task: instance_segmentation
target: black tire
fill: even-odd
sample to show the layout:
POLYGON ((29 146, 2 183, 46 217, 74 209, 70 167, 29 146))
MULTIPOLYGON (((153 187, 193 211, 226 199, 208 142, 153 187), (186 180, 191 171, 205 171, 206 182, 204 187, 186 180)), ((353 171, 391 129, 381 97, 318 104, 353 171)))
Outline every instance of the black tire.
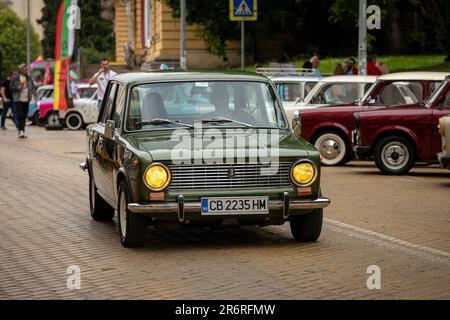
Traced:
POLYGON ((96 221, 111 221, 114 216, 114 210, 98 193, 94 180, 91 174, 89 174, 89 200, 91 217, 96 221))
POLYGON ((41 126, 39 115, 39 110, 38 110, 34 113, 33 118, 33 124, 37 126, 41 126))
POLYGON ((348 142, 346 137, 342 133, 335 131, 329 130, 331 131, 320 132, 314 139, 313 143, 316 148, 320 153, 322 157, 321 163, 326 166, 339 166, 344 165, 351 160, 352 156, 351 146, 348 142))
POLYGON ((389 136, 381 139, 376 145, 374 149, 374 159, 377 167, 383 174, 394 175, 402 175, 408 173, 414 164, 415 161, 414 148, 410 140, 401 136, 389 136))
POLYGON ((290 216, 290 224, 291 232, 293 236, 296 241, 305 242, 312 242, 317 241, 321 233, 323 220, 323 209, 314 209, 311 213, 303 215, 296 215, 290 216))
POLYGON ((84 124, 82 116, 79 113, 75 112, 70 112, 65 118, 65 123, 67 128, 74 131, 78 130, 82 128, 84 124))
POLYGON ((127 206, 131 199, 128 187, 125 180, 122 180, 119 185, 118 196, 118 211, 119 229, 120 239, 123 246, 128 248, 144 246, 145 242, 145 233, 147 225, 147 219, 143 216, 129 211, 127 206))

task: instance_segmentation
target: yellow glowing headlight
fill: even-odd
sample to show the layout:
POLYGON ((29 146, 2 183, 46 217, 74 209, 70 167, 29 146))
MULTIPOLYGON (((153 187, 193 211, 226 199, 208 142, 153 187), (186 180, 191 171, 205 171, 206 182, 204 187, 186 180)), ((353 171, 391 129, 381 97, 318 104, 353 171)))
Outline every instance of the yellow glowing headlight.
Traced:
POLYGON ((170 182, 171 176, 170 172, 168 168, 161 164, 156 164, 156 163, 149 166, 146 171, 144 175, 144 180, 147 186, 153 191, 158 191, 162 190, 166 188, 170 182))
POLYGON ((307 162, 301 162, 296 164, 295 164, 291 171, 291 177, 294 183, 298 185, 305 186, 307 186, 311 184, 316 180, 317 176, 317 171, 316 167, 313 163, 307 162))

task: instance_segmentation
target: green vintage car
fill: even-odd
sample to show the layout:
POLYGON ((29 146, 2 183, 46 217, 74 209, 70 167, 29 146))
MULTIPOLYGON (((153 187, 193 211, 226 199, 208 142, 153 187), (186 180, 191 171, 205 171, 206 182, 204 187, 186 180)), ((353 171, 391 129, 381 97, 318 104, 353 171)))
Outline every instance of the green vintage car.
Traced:
POLYGON ((111 220, 117 211, 121 242, 125 247, 143 246, 146 226, 170 222, 187 226, 206 227, 213 229, 245 225, 280 225, 289 220, 293 237, 299 241, 316 241, 320 235, 323 217, 323 208, 329 205, 329 199, 322 197, 320 186, 320 153, 310 144, 293 135, 272 82, 264 76, 246 73, 172 72, 120 74, 109 81, 97 123, 87 127, 87 160, 79 165, 89 173, 90 212, 94 220, 111 220))

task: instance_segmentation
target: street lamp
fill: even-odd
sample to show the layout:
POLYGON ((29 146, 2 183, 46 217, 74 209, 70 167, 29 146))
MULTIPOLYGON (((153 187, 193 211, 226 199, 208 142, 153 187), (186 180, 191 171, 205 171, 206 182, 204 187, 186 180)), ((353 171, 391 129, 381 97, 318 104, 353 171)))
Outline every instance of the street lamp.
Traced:
POLYGON ((30 51, 30 0, 27 0, 26 5, 26 14, 27 18, 26 25, 26 62, 28 70, 28 73, 30 73, 30 66, 31 62, 30 51))

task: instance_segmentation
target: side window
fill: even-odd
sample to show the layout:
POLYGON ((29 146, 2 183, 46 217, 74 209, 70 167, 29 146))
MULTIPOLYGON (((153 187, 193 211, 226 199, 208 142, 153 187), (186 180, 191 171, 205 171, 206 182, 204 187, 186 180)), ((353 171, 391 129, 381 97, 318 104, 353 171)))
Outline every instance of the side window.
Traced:
POLYGON ((117 96, 114 110, 113 119, 115 122, 116 128, 121 128, 121 115, 124 108, 125 102, 125 93, 126 91, 123 85, 119 85, 117 92, 117 96))
POLYGON ((400 86, 404 86, 406 84, 402 83, 390 83, 385 85, 378 91, 378 92, 375 98, 375 105, 388 105, 406 104, 406 100, 405 100, 403 92, 400 90, 400 86))
POLYGON ((114 83, 109 86, 108 94, 107 95, 107 99, 105 102, 100 119, 100 123, 106 123, 107 120, 111 119, 111 114, 113 110, 114 101, 116 94, 117 88, 117 84, 114 83))
POLYGON ((424 96, 424 90, 423 86, 421 82, 409 82, 409 86, 408 84, 409 89, 413 92, 418 99, 419 101, 423 101, 425 97, 424 96))

